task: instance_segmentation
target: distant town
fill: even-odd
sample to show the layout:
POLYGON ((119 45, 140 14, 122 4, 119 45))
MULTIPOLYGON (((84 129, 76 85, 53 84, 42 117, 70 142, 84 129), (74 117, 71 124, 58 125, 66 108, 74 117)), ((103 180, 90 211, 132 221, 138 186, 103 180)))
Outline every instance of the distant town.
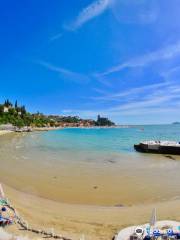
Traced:
POLYGON ((77 116, 72 116, 50 115, 43 115, 45 114, 39 112, 35 113, 31 113, 27 111, 25 106, 23 105, 19 105, 17 101, 14 104, 7 99, 3 104, 0 104, 0 128, 9 126, 15 127, 20 129, 25 127, 34 128, 38 128, 59 127, 95 127, 93 126, 106 127, 114 126, 116 125, 112 121, 107 118, 102 117, 99 115, 97 116, 97 120, 89 119, 83 119, 77 116))

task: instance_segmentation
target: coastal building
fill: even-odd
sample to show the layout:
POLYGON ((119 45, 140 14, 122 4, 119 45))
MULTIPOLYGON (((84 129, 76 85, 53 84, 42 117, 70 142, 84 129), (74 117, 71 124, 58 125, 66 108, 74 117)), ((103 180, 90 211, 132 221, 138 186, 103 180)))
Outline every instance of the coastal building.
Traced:
POLYGON ((99 115, 97 117, 96 126, 115 126, 115 123, 109 120, 108 118, 102 117, 99 115))
POLYGON ((3 112, 6 113, 10 112, 9 111, 9 107, 4 106, 3 112))

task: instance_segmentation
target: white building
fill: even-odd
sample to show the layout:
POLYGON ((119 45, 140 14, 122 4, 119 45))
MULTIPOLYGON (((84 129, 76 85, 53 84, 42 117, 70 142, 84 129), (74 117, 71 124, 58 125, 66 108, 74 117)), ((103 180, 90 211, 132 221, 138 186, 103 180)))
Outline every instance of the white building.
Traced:
POLYGON ((5 106, 4 107, 4 113, 5 113, 9 112, 9 108, 5 106))

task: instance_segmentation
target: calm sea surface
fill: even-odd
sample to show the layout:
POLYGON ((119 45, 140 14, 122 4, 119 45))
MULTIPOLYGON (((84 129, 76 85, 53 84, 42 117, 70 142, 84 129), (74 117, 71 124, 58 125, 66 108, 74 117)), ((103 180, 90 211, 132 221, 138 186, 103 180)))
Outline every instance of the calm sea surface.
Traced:
POLYGON ((137 126, 129 128, 89 129, 65 129, 46 132, 36 132, 25 134, 13 134, 0 137, 0 159, 1 173, 0 180, 20 190, 43 197, 63 202, 83 204, 116 205, 120 204, 127 205, 149 202, 162 201, 180 197, 180 189, 179 185, 180 179, 180 156, 174 156, 174 161, 165 155, 147 154, 138 153, 134 151, 133 145, 143 140, 171 140, 180 141, 180 125, 151 125, 147 126, 137 126))
POLYGON ((180 124, 178 125, 158 125, 140 126, 129 128, 108 128, 104 129, 100 128, 88 129, 84 128, 80 129, 67 129, 47 132, 41 135, 36 143, 38 148, 39 147, 47 148, 58 151, 88 151, 117 152, 117 153, 124 152, 122 153, 134 152, 133 145, 143 140, 148 140, 152 139, 157 140, 171 140, 180 141, 180 124))

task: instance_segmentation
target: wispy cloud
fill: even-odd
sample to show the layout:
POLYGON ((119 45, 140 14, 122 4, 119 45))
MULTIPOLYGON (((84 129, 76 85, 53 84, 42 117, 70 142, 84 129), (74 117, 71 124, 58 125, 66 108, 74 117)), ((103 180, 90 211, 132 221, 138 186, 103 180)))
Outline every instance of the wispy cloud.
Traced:
MULTIPOLYGON (((142 120, 153 115, 151 114, 156 114, 158 115, 154 116, 154 120, 158 119, 160 115, 164 113, 167 117, 168 115, 166 114, 177 113, 177 107, 180 107, 180 101, 178 102, 177 102, 177 106, 175 106, 165 107, 167 106, 147 107, 141 107, 137 112, 137 109, 127 110, 119 110, 119 111, 109 108, 110 109, 105 109, 87 110, 77 110, 79 109, 69 110, 67 114, 68 115, 77 115, 86 118, 96 118, 99 114, 103 116, 112 117, 110 118, 116 117, 120 118, 128 116, 135 117, 143 117, 142 120)), ((165 121, 166 123, 166 119, 164 119, 165 121)))
POLYGON ((169 79, 173 77, 174 77, 175 74, 180 72, 180 65, 176 66, 175 66, 171 68, 160 73, 162 77, 167 78, 165 79, 169 79))
MULTIPOLYGON (((168 116, 168 114, 172 113, 175 115, 177 112, 177 107, 180 106, 180 88, 178 83, 173 82, 169 83, 163 82, 165 83, 154 84, 137 88, 131 89, 128 91, 121 92, 121 93, 116 95, 117 99, 121 97, 125 96, 125 102, 116 104, 115 106, 110 107, 106 107, 93 110, 91 109, 80 110, 76 109, 77 110, 72 110, 71 114, 77 114, 84 117, 96 117, 98 113, 105 116, 118 117, 126 117, 127 116, 138 117, 142 116, 147 118, 152 116, 152 114, 156 114, 155 116, 159 115, 159 118, 162 114, 166 114, 163 116, 168 116), (137 94, 137 98, 135 98, 131 102, 131 94, 137 94), (138 93, 143 93, 141 95, 138 93)), ((110 96, 113 97, 115 96, 110 96)))
POLYGON ((157 17, 157 12, 155 11, 148 11, 150 12, 141 13, 139 19, 141 20, 139 20, 141 24, 147 24, 154 23, 156 21, 157 17))
MULTIPOLYGON (((82 9, 79 13, 75 18, 74 20, 67 24, 64 24, 64 29, 70 31, 74 31, 80 28, 89 21, 105 12, 107 9, 111 9, 114 14, 115 18, 118 12, 119 15, 119 9, 120 7, 121 11, 126 12, 126 17, 127 15, 126 7, 124 10, 124 5, 122 1, 114 0, 94 0, 92 3, 82 9)), ((147 11, 141 11, 138 15, 138 19, 140 19, 140 22, 145 24, 149 23, 154 22, 158 14, 154 11, 149 11, 151 10, 147 11)), ((62 37, 63 33, 60 33, 55 35, 50 38, 50 42, 58 39, 62 37)), ((139 1, 134 1, 133 4, 135 5, 139 5, 139 1)), ((133 8, 131 0, 127 5, 133 8)), ((138 22, 136 18, 133 22, 138 22)), ((137 12, 135 9, 135 13, 137 14, 137 12)))
POLYGON ((48 40, 53 41, 54 41, 62 37, 63 35, 64 34, 60 33, 58 34, 57 34, 53 36, 48 40))
MULTIPOLYGON (((118 101, 122 99, 124 97, 130 97, 139 95, 140 93, 144 93, 148 91, 151 91, 161 89, 163 87, 165 87, 171 84, 170 82, 163 82, 159 83, 156 83, 139 87, 129 89, 125 91, 117 92, 119 93, 107 94, 108 93, 101 95, 103 96, 92 97, 93 100, 113 101, 118 101)), ((105 93, 99 89, 95 89, 96 91, 100 93, 105 93)))
POLYGON ((104 72, 98 75, 102 76, 117 72, 118 72, 126 68, 143 67, 151 63, 162 60, 167 60, 175 57, 179 55, 180 55, 180 41, 177 42, 171 45, 168 45, 168 46, 146 54, 139 57, 134 58, 118 65, 110 68, 104 72))
POLYGON ((109 7, 113 0, 97 0, 95 1, 83 9, 78 15, 73 22, 72 22, 68 25, 65 26, 66 29, 71 31, 75 30, 79 28, 86 23, 92 19, 96 17, 101 14, 109 7))
POLYGON ((152 97, 152 99, 149 95, 146 99, 145 97, 142 101, 142 99, 129 103, 118 106, 111 109, 111 110, 116 111, 127 111, 129 115, 131 115, 131 111, 136 111, 136 114, 141 114, 141 110, 144 109, 148 110, 149 108, 153 109, 151 108, 163 107, 163 103, 165 107, 165 103, 167 108, 167 104, 170 105, 175 105, 173 104, 177 102, 175 100, 178 100, 178 102, 180 102, 180 98, 179 93, 176 94, 172 93, 171 93, 166 96, 165 95, 157 96, 152 97), (175 101, 173 103, 171 100, 173 100, 175 101))
MULTIPOLYGON (((81 10, 74 20, 72 21, 68 24, 64 24, 64 29, 68 31, 74 31, 78 29, 84 25, 86 23, 92 19, 100 15, 107 9, 111 6, 111 3, 113 3, 117 0, 97 0, 95 1, 81 10)), ((55 35, 50 38, 50 41, 54 41, 57 40, 63 36, 63 34, 62 32, 55 35)))
POLYGON ((180 97, 179 93, 180 89, 179 85, 172 83, 168 85, 160 88, 158 90, 155 88, 148 94, 141 97, 135 101, 127 103, 111 108, 111 110, 116 111, 121 111, 129 115, 130 115, 134 112, 140 114, 146 109, 147 113, 149 109, 151 109, 151 113, 153 109, 162 108, 162 109, 170 107, 176 107, 176 103, 180 103, 180 97))
POLYGON ((65 80, 72 81, 79 83, 86 83, 91 79, 88 76, 80 73, 74 72, 70 70, 60 67, 58 67, 50 63, 43 61, 36 61, 36 63, 40 65, 53 72, 56 72, 57 73, 65 79, 65 80))
POLYGON ((121 1, 117 1, 113 4, 112 11, 115 17, 120 23, 129 24, 150 24, 155 23, 158 17, 158 7, 157 1, 153 1, 135 0, 119 0, 121 1))

